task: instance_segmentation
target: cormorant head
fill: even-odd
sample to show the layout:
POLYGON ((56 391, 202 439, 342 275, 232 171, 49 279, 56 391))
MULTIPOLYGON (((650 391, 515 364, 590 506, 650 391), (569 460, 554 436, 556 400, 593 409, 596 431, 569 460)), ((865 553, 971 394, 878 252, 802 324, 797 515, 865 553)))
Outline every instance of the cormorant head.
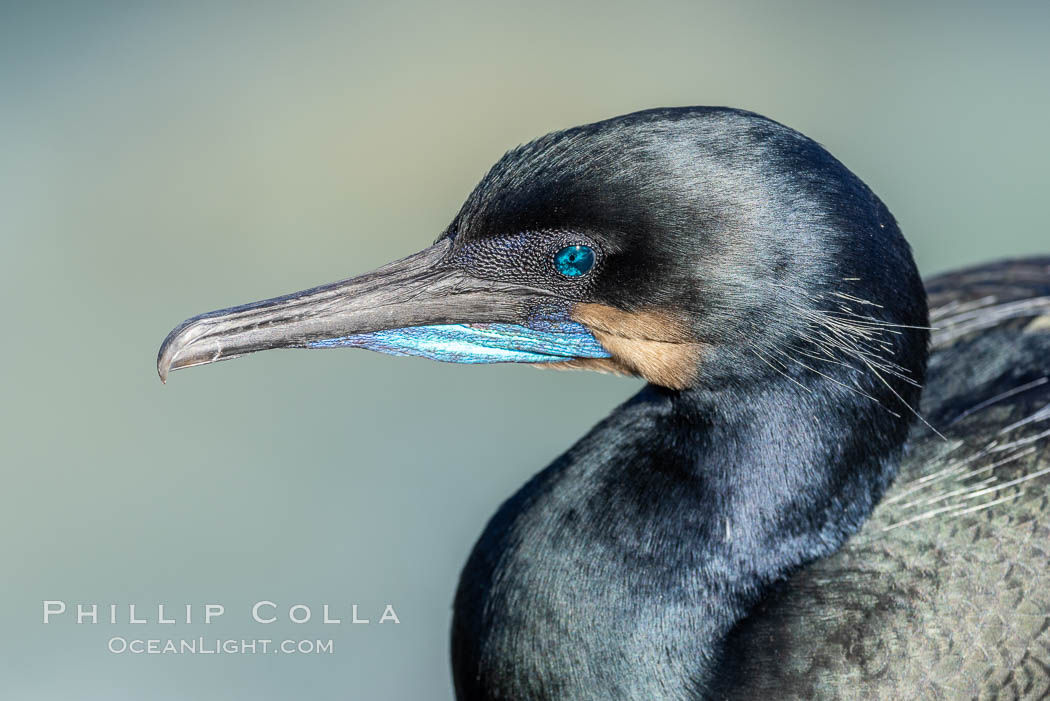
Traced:
POLYGON ((723 108, 652 109, 554 133, 508 152, 481 181, 438 241, 424 251, 362 276, 278 298, 194 317, 172 331, 161 348, 157 366, 163 379, 168 371, 277 347, 355 347, 457 362, 520 362, 615 371, 638 375, 666 388, 738 389, 779 375, 801 384, 822 376, 865 393, 915 404, 924 371, 927 339, 925 295, 909 249, 889 212, 866 186, 813 140, 759 115, 723 108))

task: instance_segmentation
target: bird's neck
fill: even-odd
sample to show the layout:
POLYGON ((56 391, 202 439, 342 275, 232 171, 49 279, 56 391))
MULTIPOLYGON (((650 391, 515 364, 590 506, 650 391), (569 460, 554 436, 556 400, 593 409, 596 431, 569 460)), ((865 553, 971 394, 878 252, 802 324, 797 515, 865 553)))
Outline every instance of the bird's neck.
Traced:
POLYGON ((698 390, 671 392, 649 386, 621 407, 508 501, 491 521, 464 570, 456 606, 454 649, 457 683, 463 698, 701 698, 712 682, 726 635, 772 584, 806 562, 833 552, 863 522, 887 485, 899 459, 900 445, 872 445, 873 432, 852 429, 881 408, 822 385, 805 393, 785 380, 752 388, 744 401, 730 393, 698 390), (546 650, 542 663, 534 651, 546 650))

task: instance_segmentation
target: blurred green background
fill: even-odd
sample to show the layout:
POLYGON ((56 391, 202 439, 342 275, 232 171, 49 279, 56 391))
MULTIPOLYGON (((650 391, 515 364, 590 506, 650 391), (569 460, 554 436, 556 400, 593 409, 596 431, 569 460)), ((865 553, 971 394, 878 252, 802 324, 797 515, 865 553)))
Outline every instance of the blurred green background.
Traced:
POLYGON ((169 329, 187 316, 356 274, 420 248, 438 236, 476 181, 506 149, 548 131, 651 106, 722 103, 762 112, 819 140, 874 188, 900 220, 926 274, 977 261, 1050 249, 1045 219, 1050 147, 1050 3, 594 2, 582 3, 231 3, 31 2, 0 5, 0 227, 6 320, 3 346, 3 488, 0 492, 0 697, 7 699, 450 699, 447 628, 458 570, 496 505, 640 384, 636 381, 518 367, 464 367, 348 351, 270 353, 174 375, 166 388, 155 378, 154 353, 169 329), (130 656, 105 652, 110 636, 335 639, 332 656, 130 656), (213 626, 42 625, 43 599, 147 605, 222 602, 228 613, 213 626), (400 626, 252 625, 246 609, 258 601, 359 606, 375 620, 386 602, 398 609, 400 626))

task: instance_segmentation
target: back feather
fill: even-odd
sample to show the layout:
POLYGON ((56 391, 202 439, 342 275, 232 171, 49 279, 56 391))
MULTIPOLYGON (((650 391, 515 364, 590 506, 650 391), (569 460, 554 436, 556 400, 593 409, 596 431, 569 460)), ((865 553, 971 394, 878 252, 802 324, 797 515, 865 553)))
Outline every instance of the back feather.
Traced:
POLYGON ((731 670, 713 699, 1046 699, 1050 693, 1050 260, 1043 258, 1000 263, 936 277, 928 282, 932 326, 931 355, 922 405, 922 416, 945 436, 941 438, 921 422, 914 428, 898 478, 869 521, 839 552, 798 572, 733 632, 726 659, 731 670))

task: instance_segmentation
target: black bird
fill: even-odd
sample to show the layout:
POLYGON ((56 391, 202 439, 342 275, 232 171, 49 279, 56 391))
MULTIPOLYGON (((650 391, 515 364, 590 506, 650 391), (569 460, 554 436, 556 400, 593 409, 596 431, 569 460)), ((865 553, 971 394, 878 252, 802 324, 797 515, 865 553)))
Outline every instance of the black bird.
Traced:
POLYGON ((278 298, 194 317, 173 330, 159 351, 159 373, 278 347, 355 347, 460 362, 526 362, 556 368, 586 368, 639 375, 650 383, 506 501, 491 520, 463 570, 451 629, 456 696, 463 700, 797 698, 905 698, 1034 697, 1050 693, 1050 494, 1045 451, 1050 413, 1050 259, 986 267, 932 281, 934 352, 927 367, 930 334, 926 292, 895 219, 869 188, 817 143, 767 118, 734 109, 694 107, 644 111, 554 133, 509 152, 487 173, 434 246, 366 275, 278 298))

